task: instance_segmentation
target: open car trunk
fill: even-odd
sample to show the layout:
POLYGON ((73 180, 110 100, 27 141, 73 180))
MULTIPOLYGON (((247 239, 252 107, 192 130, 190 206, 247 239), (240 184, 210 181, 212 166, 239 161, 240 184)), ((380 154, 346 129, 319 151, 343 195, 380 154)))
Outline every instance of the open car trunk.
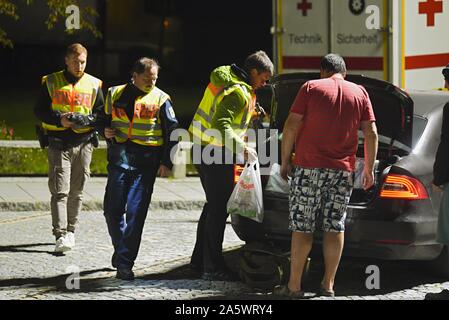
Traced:
MULTIPOLYGON (((376 178, 375 187, 366 192, 361 187, 360 175, 363 170, 364 154, 363 133, 359 131, 359 148, 357 154, 357 166, 355 174, 355 181, 354 190, 351 199, 351 204, 365 204, 370 202, 374 197, 381 182, 380 180, 384 171, 404 156, 409 154, 412 150, 413 122, 413 102, 408 94, 387 82, 356 75, 348 75, 346 80, 362 85, 367 91, 371 100, 375 114, 379 137, 379 150, 375 168, 376 178)), ((281 133, 293 102, 301 86, 307 81, 320 78, 318 73, 294 73, 277 76, 273 80, 272 112, 270 122, 270 129, 278 129, 281 133)), ((286 196, 279 194, 281 197, 286 196)))

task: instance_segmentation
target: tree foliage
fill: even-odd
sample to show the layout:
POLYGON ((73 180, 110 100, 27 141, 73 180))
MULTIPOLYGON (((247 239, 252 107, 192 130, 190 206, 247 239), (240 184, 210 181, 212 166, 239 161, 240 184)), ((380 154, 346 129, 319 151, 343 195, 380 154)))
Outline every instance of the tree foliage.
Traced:
MULTIPOLYGON (((45 0, 49 11, 49 15, 44 23, 49 30, 54 28, 57 23, 61 20, 63 20, 67 17, 66 8, 70 5, 77 5, 80 9, 80 30, 76 30, 70 29, 65 31, 69 34, 83 30, 87 30, 92 33, 96 37, 102 37, 101 33, 92 21, 99 16, 94 7, 90 5, 81 5, 79 0, 45 0)), ((9 0, 0 0, 0 14, 11 18, 19 21, 20 17, 18 9, 17 1, 9 0)), ((0 27, 0 46, 13 48, 13 43, 11 39, 9 39, 7 33, 0 27)), ((36 2, 33 0, 21 0, 27 5, 32 5, 36 2)))

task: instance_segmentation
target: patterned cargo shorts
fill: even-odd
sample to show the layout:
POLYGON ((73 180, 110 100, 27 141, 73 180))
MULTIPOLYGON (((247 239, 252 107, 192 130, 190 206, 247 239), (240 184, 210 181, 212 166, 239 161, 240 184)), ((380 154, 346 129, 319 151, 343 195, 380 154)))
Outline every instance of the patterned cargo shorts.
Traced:
POLYGON ((339 233, 344 232, 347 206, 352 192, 352 173, 346 171, 330 169, 307 169, 296 167, 292 179, 289 200, 289 229, 294 232, 309 233, 314 233, 317 227, 324 232, 328 232, 339 233))

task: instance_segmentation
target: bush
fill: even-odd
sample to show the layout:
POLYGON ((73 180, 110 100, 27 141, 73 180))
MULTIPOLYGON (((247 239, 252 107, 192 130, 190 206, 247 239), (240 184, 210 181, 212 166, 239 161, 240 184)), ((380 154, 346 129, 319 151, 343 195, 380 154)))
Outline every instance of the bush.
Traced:
POLYGON ((0 122, 0 140, 13 140, 14 136, 14 128, 10 127, 7 126, 5 121, 1 121, 3 122, 0 122))

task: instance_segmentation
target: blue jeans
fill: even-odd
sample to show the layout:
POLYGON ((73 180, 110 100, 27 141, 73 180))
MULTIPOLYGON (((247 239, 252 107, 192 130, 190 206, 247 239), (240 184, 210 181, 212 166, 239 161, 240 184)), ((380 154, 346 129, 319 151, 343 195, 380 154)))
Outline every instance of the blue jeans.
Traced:
POLYGON ((144 169, 128 170, 112 164, 108 164, 108 178, 104 200, 104 214, 112 241, 116 255, 116 263, 119 268, 124 268, 131 269, 137 256, 140 245, 143 228, 147 214, 159 165, 155 162, 154 164, 144 169))

